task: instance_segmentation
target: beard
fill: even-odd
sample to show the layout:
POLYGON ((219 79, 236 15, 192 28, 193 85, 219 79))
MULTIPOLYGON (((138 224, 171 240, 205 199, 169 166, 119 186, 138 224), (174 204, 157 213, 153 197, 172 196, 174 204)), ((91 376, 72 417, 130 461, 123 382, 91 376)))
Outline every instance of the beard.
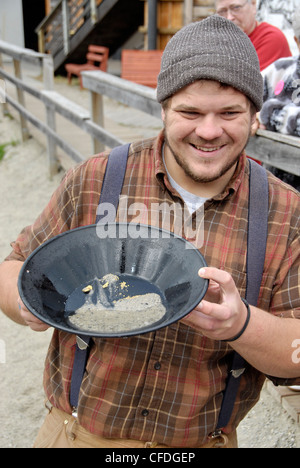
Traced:
POLYGON ((247 141, 242 149, 235 157, 230 160, 220 168, 218 172, 213 174, 209 176, 202 176, 193 172, 189 165, 175 150, 170 143, 168 139, 167 133, 165 128, 165 142, 179 167, 181 167, 187 176, 195 182, 200 183, 207 184, 215 181, 219 179, 223 176, 235 166, 236 166, 247 145, 251 135, 251 133, 249 130, 249 135, 247 141))

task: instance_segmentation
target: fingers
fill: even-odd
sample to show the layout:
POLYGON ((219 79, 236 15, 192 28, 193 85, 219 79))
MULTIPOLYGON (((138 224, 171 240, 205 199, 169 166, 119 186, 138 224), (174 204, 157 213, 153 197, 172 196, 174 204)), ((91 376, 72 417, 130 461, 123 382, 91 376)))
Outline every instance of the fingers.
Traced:
POLYGON ((202 316, 209 317, 214 319, 217 321, 225 321, 230 319, 232 314, 230 308, 223 304, 221 305, 213 303, 203 300, 195 309, 196 311, 201 313, 202 316))
POLYGON ((19 312, 21 317, 27 326, 28 326, 34 331, 41 332, 45 331, 50 327, 46 324, 33 315, 25 306, 22 302, 20 298, 19 297, 18 302, 19 312))
POLYGON ((184 322, 188 325, 199 330, 205 335, 213 339, 222 340, 229 339, 237 334, 241 330, 244 323, 247 312, 245 306, 242 301, 233 279, 229 273, 212 267, 201 268, 198 273, 200 277, 210 280, 210 287, 205 298, 194 310, 191 314, 184 318, 184 322))
POLYGON ((200 277, 213 281, 219 285, 224 293, 230 294, 235 292, 236 291, 236 287, 233 279, 231 275, 228 273, 222 270, 212 267, 204 267, 206 268, 201 268, 198 273, 200 277))

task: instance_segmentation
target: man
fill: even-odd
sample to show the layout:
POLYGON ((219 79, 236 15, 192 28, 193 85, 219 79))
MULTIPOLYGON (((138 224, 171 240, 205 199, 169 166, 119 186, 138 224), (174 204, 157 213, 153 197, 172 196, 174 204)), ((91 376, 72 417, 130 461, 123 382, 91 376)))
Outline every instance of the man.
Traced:
MULTIPOLYGON (((164 128, 157 138, 131 144, 122 195, 128 197, 128 206, 139 203, 148 209, 140 214, 141 223, 150 224, 151 206, 164 203, 171 207, 176 203, 188 206, 193 221, 204 203, 204 243, 201 250, 209 266, 198 273, 211 281, 206 298, 187 318, 156 332, 123 339, 94 339, 81 388, 78 409, 78 418, 73 417, 69 400, 70 382, 76 341, 73 335, 55 330, 46 361, 44 385, 50 411, 35 443, 35 447, 236 447, 236 427, 258 399, 266 375, 287 379, 293 384, 299 382, 300 368, 293 356, 295 340, 300 338, 299 260, 299 194, 269 174, 270 212, 266 260, 258 307, 247 307, 241 298, 245 295, 246 275, 249 163, 243 151, 250 135, 252 121, 262 104, 263 85, 256 52, 247 36, 231 22, 218 16, 185 27, 172 38, 164 51, 157 89, 158 100, 162 103, 164 128), (233 349, 241 354, 249 363, 243 375, 233 415, 223 431, 211 440, 210 435, 215 431, 233 349)), ((34 225, 25 229, 13 245, 13 252, 0 267, 0 306, 5 313, 17 322, 29 325, 34 330, 45 330, 47 326, 31 315, 18 298, 17 279, 23 261, 37 246, 59 233, 81 226, 94 223, 107 161, 107 153, 94 157, 69 172, 44 211, 34 225)), ((126 220, 136 219, 137 213, 128 211, 126 220)), ((124 218, 124 213, 118 213, 117 219, 124 218)))
POLYGON ((216 0, 216 10, 219 15, 232 21, 244 31, 248 35, 256 50, 259 58, 261 71, 263 70, 276 60, 283 57, 288 57, 292 56, 288 42, 284 34, 277 28, 265 22, 259 23, 256 19, 257 8, 256 7, 256 0, 216 0))

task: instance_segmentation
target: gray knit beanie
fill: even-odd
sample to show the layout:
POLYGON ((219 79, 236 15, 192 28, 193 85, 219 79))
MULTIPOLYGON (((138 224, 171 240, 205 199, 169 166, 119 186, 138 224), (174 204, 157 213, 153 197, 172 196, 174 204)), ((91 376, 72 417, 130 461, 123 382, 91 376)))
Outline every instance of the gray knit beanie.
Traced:
POLYGON ((258 112, 261 108, 263 103, 263 80, 260 70, 259 60, 255 49, 247 35, 231 21, 217 15, 213 15, 202 21, 189 24, 176 33, 168 43, 163 54, 161 65, 161 71, 158 77, 157 94, 157 101, 161 102, 194 81, 204 79, 218 81, 231 86, 246 95, 254 104, 258 112))

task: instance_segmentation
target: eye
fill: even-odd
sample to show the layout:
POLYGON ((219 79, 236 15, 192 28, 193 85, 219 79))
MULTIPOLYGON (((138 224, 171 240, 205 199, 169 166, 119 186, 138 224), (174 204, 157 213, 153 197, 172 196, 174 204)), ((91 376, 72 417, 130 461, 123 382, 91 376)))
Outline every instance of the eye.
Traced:
POLYGON ((187 110, 181 110, 183 111, 179 111, 179 112, 182 116, 186 118, 191 119, 195 118, 199 116, 199 113, 195 111, 189 110, 191 111, 187 110))
POLYGON ((237 111, 226 111, 221 114, 223 118, 231 119, 236 118, 239 114, 239 112, 237 111))

